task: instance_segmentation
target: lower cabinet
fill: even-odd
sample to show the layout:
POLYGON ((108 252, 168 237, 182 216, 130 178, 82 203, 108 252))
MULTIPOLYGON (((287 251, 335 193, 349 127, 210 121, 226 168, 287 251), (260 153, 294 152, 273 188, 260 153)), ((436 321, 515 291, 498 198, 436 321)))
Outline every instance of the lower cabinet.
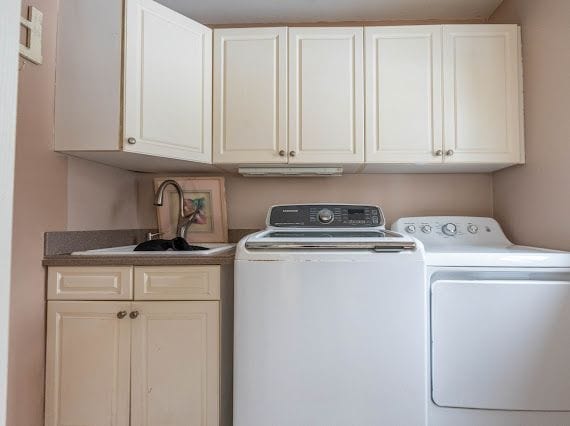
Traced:
POLYGON ((133 425, 218 425, 219 399, 219 339, 218 302, 212 301, 202 302, 146 302, 133 304, 134 312, 141 312, 132 323, 131 365, 131 421, 133 425))
MULTIPOLYGON (((46 389, 46 426, 80 425, 89 426, 211 426, 229 423, 227 419, 221 421, 221 380, 221 300, 122 301, 49 300, 47 311, 46 389)), ((102 267, 99 272, 108 274, 108 267, 102 267)), ((91 269, 88 274, 95 277, 98 272, 91 269)), ((173 267, 175 276, 180 276, 180 270, 173 267)), ((163 272, 168 276, 169 268, 163 267, 163 272)), ((75 272, 81 274, 81 268, 76 268, 75 272)))
POLYGON ((122 426, 129 425, 130 408, 131 324, 128 315, 122 319, 117 318, 120 312, 129 312, 130 304, 114 302, 66 302, 48 302, 46 368, 46 426, 80 425, 99 426, 105 425, 122 426))

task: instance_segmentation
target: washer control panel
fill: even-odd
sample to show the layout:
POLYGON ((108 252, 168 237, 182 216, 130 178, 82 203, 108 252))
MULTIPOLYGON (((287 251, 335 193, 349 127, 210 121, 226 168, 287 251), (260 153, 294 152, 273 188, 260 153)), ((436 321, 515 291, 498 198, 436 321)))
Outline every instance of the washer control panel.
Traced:
POLYGON ((385 223, 382 211, 379 207, 367 205, 327 204, 304 204, 300 205, 280 205, 274 206, 270 209, 267 220, 267 225, 274 227, 299 227, 322 228, 334 228, 383 227, 385 223))
POLYGON ((394 231, 414 236, 425 244, 448 244, 455 245, 486 244, 500 244, 508 242, 499 224, 493 218, 477 217, 449 216, 433 216, 431 217, 417 217, 401 218, 394 223, 391 228, 394 231))

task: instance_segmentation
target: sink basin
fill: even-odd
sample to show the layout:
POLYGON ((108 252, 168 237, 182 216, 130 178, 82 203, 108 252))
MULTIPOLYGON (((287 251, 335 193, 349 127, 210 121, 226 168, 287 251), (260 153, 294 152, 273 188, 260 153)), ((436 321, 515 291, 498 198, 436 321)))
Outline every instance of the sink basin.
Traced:
POLYGON ((125 255, 148 256, 148 255, 155 256, 205 256, 220 253, 231 249, 235 247, 235 244, 221 243, 190 243, 192 244, 208 248, 208 250, 184 251, 175 251, 171 250, 163 251, 134 251, 135 245, 124 246, 91 250, 74 252, 71 255, 108 256, 121 256, 125 255))

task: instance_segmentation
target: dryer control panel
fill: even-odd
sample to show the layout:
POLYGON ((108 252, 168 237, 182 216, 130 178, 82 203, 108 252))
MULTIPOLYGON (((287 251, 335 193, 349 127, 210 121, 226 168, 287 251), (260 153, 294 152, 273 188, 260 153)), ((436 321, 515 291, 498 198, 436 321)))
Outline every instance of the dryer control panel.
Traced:
POLYGON ((376 228, 385 226, 384 216, 381 209, 377 206, 363 205, 333 204, 302 204, 300 205, 281 205, 273 206, 269 211, 267 221, 267 225, 272 227, 341 228, 368 228, 372 227, 376 228))
POLYGON ((487 245, 491 246, 498 245, 504 246, 510 244, 503 232, 499 224, 493 218, 477 217, 451 216, 429 216, 427 217, 416 217, 402 218, 396 221, 391 227, 393 231, 413 236, 423 242, 426 246, 443 244, 448 245, 487 245))

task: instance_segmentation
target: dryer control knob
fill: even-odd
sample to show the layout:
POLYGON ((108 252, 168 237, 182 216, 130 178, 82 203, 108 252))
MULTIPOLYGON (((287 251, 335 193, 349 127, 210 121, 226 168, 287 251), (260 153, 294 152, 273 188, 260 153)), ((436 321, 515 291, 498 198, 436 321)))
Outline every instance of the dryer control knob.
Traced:
POLYGON ((451 223, 446 223, 442 228, 442 230, 445 235, 451 236, 455 236, 457 233, 457 228, 455 224, 451 223))
POLYGON ((478 231, 479 230, 477 226, 473 224, 472 224, 468 226, 468 231, 472 234, 476 234, 478 231))
POLYGON ((432 229, 433 228, 429 225, 423 225, 421 229, 423 233, 429 234, 430 232, 431 234, 432 229))
POLYGON ((407 225, 405 229, 407 233, 415 233, 416 231, 416 226, 414 225, 407 225))
POLYGON ((326 224, 333 222, 334 216, 333 212, 329 209, 323 209, 318 212, 318 218, 319 222, 326 224))

